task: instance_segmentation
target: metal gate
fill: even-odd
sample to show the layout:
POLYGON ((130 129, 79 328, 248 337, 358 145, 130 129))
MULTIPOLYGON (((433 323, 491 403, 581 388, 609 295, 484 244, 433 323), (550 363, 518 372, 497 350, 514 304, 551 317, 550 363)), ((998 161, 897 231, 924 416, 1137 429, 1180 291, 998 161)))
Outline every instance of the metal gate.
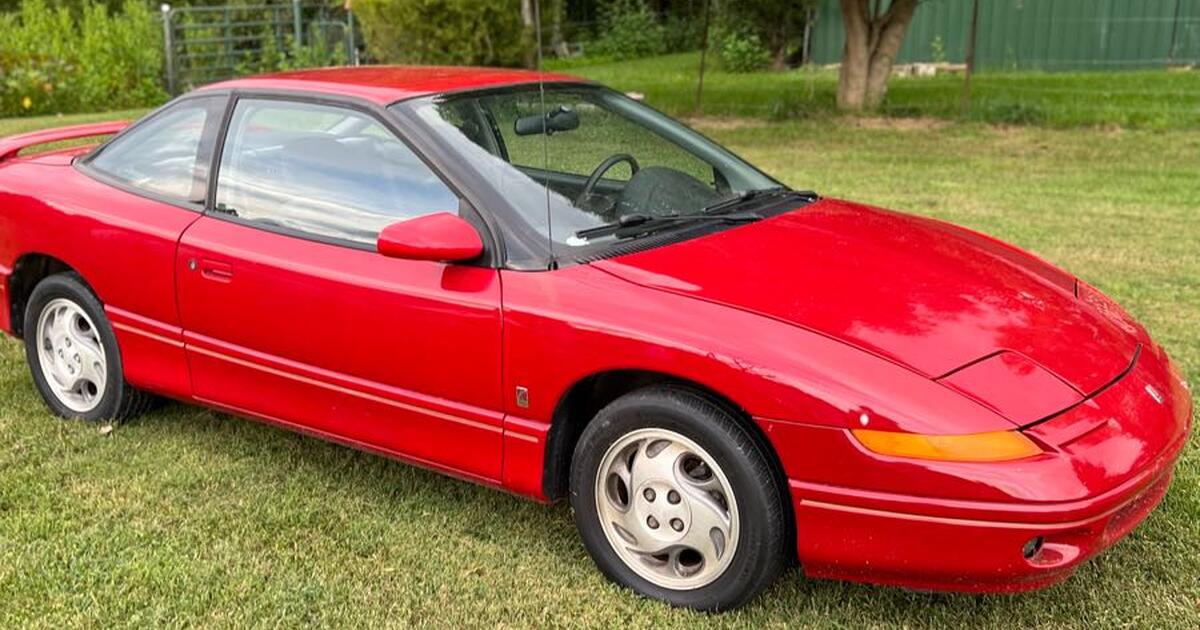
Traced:
POLYGON ((293 0, 274 4, 173 7, 162 4, 164 52, 167 90, 173 96, 199 85, 240 75, 303 67, 359 64, 359 53, 353 12, 324 3, 312 3, 293 0))

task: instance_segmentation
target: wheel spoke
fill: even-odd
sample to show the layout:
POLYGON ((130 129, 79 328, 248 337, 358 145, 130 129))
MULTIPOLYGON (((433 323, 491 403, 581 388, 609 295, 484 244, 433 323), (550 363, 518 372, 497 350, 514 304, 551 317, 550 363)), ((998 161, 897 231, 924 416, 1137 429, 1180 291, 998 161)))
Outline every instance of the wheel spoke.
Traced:
POLYGON ((640 444, 631 468, 631 487, 637 488, 650 481, 669 481, 674 482, 677 476, 677 464, 679 459, 685 452, 682 446, 666 440, 647 439, 640 444))
POLYGON ((52 322, 50 329, 51 334, 60 339, 64 337, 68 334, 67 324, 69 319, 68 314, 68 307, 64 306, 53 309, 51 314, 52 322))
POLYGON ((724 554, 730 537, 730 522, 728 513, 709 496, 690 494, 687 499, 691 512, 692 522, 679 543, 695 550, 704 558, 705 563, 718 563, 724 554))
POLYGON ((100 390, 106 381, 106 370, 103 357, 92 349, 81 346, 78 354, 80 361, 79 366, 78 381, 90 383, 100 390))
POLYGON ((684 475, 684 481, 686 485, 697 492, 706 496, 710 496, 713 494, 720 494, 723 490, 720 480, 711 475, 706 478, 697 479, 688 475, 684 475))
POLYGON ((634 453, 622 453, 608 469, 602 490, 604 495, 599 500, 600 517, 611 527, 616 529, 623 543, 632 550, 639 551, 644 550, 646 539, 644 528, 634 515, 631 508, 632 478, 628 457, 634 453))
POLYGON ((80 326, 84 325, 91 326, 80 318, 73 324, 68 327, 69 332, 68 334, 73 343, 73 347, 86 352, 91 356, 97 359, 103 359, 103 350, 95 331, 90 328, 84 329, 80 326))

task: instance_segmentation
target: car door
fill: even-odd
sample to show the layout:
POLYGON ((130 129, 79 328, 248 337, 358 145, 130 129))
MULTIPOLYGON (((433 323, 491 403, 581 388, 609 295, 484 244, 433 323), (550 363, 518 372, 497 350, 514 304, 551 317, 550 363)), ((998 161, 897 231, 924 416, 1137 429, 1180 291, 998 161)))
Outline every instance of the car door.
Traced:
MULTIPOLYGON (((173 397, 186 398, 192 394, 175 295, 175 259, 177 243, 183 232, 203 211, 212 154, 229 98, 224 94, 206 94, 179 99, 147 117, 74 164, 86 178, 64 173, 45 201, 57 210, 75 217, 62 223, 60 231, 37 236, 39 240, 55 239, 77 245, 67 259, 102 297, 119 346, 126 380, 136 386, 173 397)), ((37 251, 55 251, 35 244, 37 251)))
POLYGON ((225 135, 209 212, 190 227, 181 238, 177 262, 178 297, 195 396, 202 401, 359 446, 397 455, 462 475, 492 481, 499 479, 501 458, 500 343, 500 287, 497 269, 485 264, 450 264, 383 257, 374 248, 379 230, 394 222, 436 212, 458 212, 460 198, 372 111, 341 104, 262 97, 237 99, 225 135))

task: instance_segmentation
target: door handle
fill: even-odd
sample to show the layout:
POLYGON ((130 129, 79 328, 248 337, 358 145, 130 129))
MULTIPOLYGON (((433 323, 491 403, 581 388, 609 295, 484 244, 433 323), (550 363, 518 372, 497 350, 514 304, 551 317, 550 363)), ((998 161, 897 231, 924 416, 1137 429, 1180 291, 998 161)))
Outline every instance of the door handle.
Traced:
MULTIPOLYGON (((233 276, 232 266, 226 263, 210 260, 201 260, 198 265, 202 277, 211 280, 228 283, 232 280, 233 276)), ((191 260, 189 263, 189 268, 194 270, 196 268, 195 261, 191 260)))

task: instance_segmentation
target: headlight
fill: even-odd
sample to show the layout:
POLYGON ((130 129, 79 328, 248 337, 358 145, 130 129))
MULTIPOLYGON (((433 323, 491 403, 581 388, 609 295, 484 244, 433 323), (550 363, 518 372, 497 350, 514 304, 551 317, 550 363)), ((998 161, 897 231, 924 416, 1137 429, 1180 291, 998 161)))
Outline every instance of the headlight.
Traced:
POLYGON ((867 449, 877 454, 916 459, 965 462, 995 462, 1015 460, 1037 455, 1043 452, 1033 441, 1017 431, 1004 431, 959 435, 929 435, 862 429, 853 429, 852 434, 867 449))

